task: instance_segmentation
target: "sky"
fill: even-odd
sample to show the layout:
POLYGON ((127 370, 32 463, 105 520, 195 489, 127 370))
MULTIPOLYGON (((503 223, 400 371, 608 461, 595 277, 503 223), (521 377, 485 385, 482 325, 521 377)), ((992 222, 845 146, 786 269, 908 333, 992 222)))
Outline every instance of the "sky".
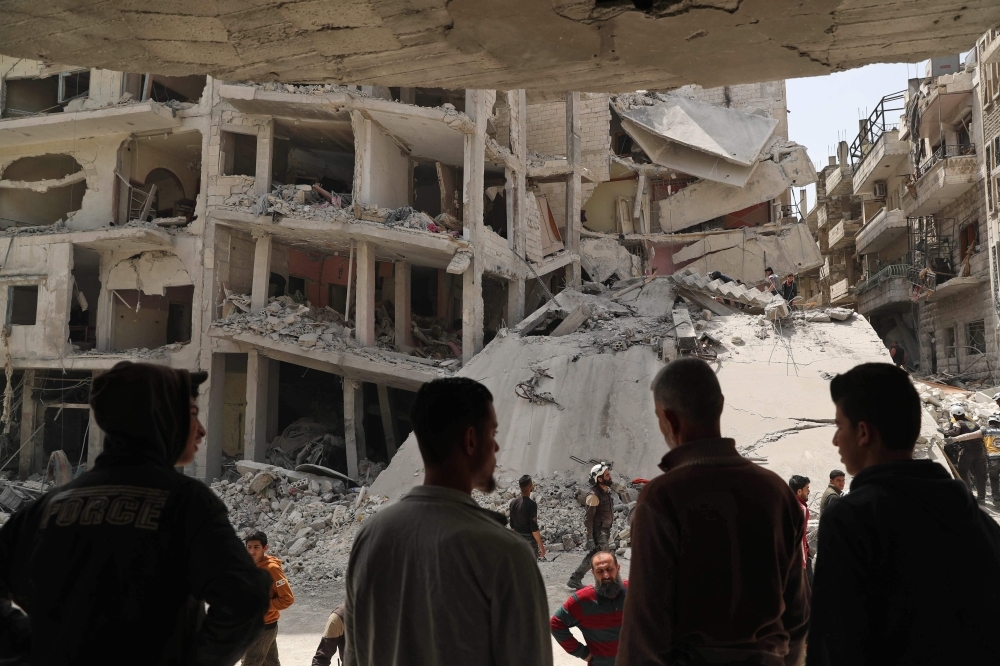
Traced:
MULTIPOLYGON (((805 146, 818 171, 828 163, 828 156, 836 154, 836 146, 841 139, 851 144, 857 135, 859 118, 867 118, 882 97, 906 89, 908 79, 924 74, 925 64, 900 64, 878 64, 824 76, 786 80, 789 127, 789 139, 805 146)), ((814 205, 815 185, 808 187, 809 205, 814 205)))

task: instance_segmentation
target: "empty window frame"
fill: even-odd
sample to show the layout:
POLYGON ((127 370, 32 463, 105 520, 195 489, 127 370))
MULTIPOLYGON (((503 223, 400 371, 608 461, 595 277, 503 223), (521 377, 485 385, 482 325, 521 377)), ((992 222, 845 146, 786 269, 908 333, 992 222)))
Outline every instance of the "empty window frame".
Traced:
POLYGON ((956 329, 952 327, 945 330, 945 354, 947 358, 955 358, 957 355, 956 348, 957 342, 956 329))
POLYGON ((256 173, 257 139, 256 134, 246 134, 234 132, 220 131, 220 141, 222 176, 247 176, 254 177, 256 173))
POLYGON ((81 97, 85 97, 89 95, 90 78, 91 73, 89 69, 79 71, 60 74, 58 84, 58 99, 59 103, 66 103, 74 99, 81 97))
POLYGON ((971 249, 973 253, 978 251, 977 248, 979 244, 979 231, 978 222, 972 222, 963 226, 960 230, 960 253, 959 262, 963 261, 971 249))
POLYGON ((36 324, 38 296, 38 285, 19 285, 9 287, 8 294, 8 300, 9 320, 11 325, 31 326, 36 324))
POLYGON ((967 323, 966 330, 966 352, 969 354, 982 354, 986 353, 986 343, 985 324, 983 320, 967 323))

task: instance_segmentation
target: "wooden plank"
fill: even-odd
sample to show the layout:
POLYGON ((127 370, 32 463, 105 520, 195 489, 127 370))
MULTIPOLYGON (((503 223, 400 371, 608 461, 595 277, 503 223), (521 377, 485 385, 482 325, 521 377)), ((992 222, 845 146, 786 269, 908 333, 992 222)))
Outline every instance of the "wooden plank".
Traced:
POLYGON ((616 220, 620 233, 631 234, 635 232, 632 215, 632 207, 630 198, 620 196, 616 198, 616 220))
POLYGON ((456 196, 457 190, 455 170, 453 167, 437 162, 436 169, 439 183, 441 212, 449 214, 461 220, 462 218, 462 208, 457 202, 459 197, 456 196))
POLYGON ((560 236, 550 209, 544 196, 536 196, 536 202, 539 208, 541 236, 543 257, 563 249, 563 245, 560 236))
POLYGON ((397 437, 394 419, 392 417, 391 408, 387 386, 383 384, 377 384, 377 388, 379 401, 379 410, 382 422, 384 435, 388 458, 391 460, 395 455, 397 448, 397 437))

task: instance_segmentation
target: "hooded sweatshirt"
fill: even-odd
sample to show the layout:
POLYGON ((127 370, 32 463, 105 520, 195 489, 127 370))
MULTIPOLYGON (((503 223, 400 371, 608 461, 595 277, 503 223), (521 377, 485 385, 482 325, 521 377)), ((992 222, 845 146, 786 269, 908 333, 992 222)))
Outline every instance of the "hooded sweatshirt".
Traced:
POLYGON ((964 484, 951 478, 942 466, 926 459, 877 464, 862 471, 852 480, 851 491, 825 509, 819 530, 819 557, 815 574, 807 660, 809 666, 836 664, 860 666, 967 664, 996 664, 996 611, 1000 606, 1000 527, 980 508, 964 484))
POLYGON ((123 362, 93 380, 90 403, 97 423, 106 434, 106 444, 93 470, 50 492, 14 515, 0 530, 0 596, 11 598, 30 616, 32 635, 30 664, 233 664, 259 630, 268 601, 269 577, 258 571, 229 522, 224 504, 201 482, 178 473, 173 467, 185 447, 190 429, 191 376, 188 372, 154 365, 123 362))
POLYGON ((278 622, 280 611, 289 608, 294 602, 294 597, 287 579, 281 567, 282 561, 274 556, 266 555, 255 565, 260 569, 267 572, 272 582, 270 590, 270 600, 268 609, 264 617, 264 625, 270 625, 278 622))

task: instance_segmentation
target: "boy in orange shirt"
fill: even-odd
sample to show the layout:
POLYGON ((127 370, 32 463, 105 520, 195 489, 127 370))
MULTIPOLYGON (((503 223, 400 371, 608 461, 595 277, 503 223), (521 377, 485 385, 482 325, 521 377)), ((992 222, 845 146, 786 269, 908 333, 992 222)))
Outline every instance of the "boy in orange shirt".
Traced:
POLYGON ((281 559, 267 554, 268 549, 267 536, 261 531, 256 531, 245 538, 246 548, 258 568, 264 569, 273 578, 270 593, 270 605, 264 616, 264 628, 247 650, 242 661, 243 666, 280 666, 276 641, 277 627, 280 611, 288 608, 294 603, 294 597, 287 579, 281 568, 281 559))

